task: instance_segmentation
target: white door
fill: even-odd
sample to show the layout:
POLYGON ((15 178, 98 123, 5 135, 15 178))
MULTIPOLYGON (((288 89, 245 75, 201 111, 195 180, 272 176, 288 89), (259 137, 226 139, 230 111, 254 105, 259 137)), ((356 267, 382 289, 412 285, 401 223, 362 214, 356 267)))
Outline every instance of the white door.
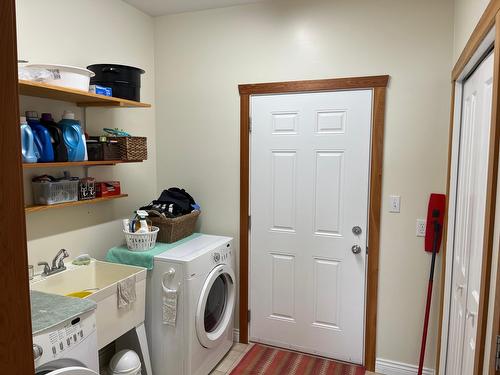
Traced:
POLYGON ((465 83, 463 90, 462 113, 458 162, 458 172, 456 198, 453 262, 447 364, 445 373, 456 375, 468 375, 473 373, 474 356, 476 344, 477 322, 483 246, 489 140, 491 118, 493 64, 493 54, 490 54, 465 83))
POLYGON ((251 214, 250 287, 251 301, 250 336, 252 340, 361 364, 363 360, 365 288, 365 276, 372 97, 372 90, 257 96, 251 98, 252 131, 251 136, 251 214))

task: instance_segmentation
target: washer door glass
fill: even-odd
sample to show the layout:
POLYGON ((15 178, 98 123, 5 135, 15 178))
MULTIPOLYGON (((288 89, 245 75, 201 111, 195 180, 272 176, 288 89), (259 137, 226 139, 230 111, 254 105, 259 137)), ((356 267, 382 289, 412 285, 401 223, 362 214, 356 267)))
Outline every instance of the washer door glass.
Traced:
POLYGON ((47 375, 98 375, 97 373, 89 369, 81 367, 69 367, 67 368, 60 369, 52 372, 47 373, 47 375))
POLYGON ((35 375, 93 375, 97 374, 97 373, 85 367, 83 363, 74 359, 63 358, 45 364, 36 368, 35 371, 35 375))
POLYGON ((201 291, 198 303, 196 318, 196 330, 199 341, 204 347, 209 348, 214 347, 228 335, 228 329, 232 330, 233 313, 235 302, 235 278, 234 273, 230 266, 226 265, 219 265, 213 269, 207 278, 201 291))
POLYGON ((224 275, 219 275, 215 280, 210 290, 206 303, 204 315, 204 326, 206 332, 213 332, 217 328, 221 321, 226 307, 227 296, 228 290, 226 276, 224 275))

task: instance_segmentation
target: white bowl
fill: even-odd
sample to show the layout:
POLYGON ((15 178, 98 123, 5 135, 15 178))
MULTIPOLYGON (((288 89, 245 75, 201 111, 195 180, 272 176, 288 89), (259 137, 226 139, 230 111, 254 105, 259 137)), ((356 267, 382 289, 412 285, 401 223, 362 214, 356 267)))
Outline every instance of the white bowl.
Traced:
POLYGON ((54 77, 44 80, 43 82, 48 84, 89 92, 89 88, 90 78, 96 75, 95 73, 87 69, 73 66, 49 64, 28 64, 24 67, 27 69, 41 70, 43 69, 52 72, 54 77))

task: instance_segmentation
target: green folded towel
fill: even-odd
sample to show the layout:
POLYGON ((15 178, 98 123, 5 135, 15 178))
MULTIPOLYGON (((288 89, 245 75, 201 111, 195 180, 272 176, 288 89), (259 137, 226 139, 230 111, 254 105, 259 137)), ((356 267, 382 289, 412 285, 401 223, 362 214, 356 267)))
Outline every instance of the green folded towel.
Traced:
POLYGON ((116 247, 109 249, 106 255, 105 260, 109 262, 124 264, 128 265, 145 267, 149 270, 153 270, 154 256, 155 256, 169 250, 201 235, 200 233, 195 233, 187 237, 176 242, 168 244, 164 243, 156 243, 156 245, 153 249, 145 251, 129 251, 126 245, 116 247))

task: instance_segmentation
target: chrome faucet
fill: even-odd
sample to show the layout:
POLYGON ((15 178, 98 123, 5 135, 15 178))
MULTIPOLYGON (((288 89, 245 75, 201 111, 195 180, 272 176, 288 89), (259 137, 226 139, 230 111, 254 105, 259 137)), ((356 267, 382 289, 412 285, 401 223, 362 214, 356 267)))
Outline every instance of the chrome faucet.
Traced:
POLYGON ((40 266, 44 266, 44 270, 42 274, 42 276, 47 276, 55 274, 62 271, 66 269, 65 265, 64 264, 64 259, 70 256, 66 249, 60 249, 52 261, 52 266, 51 266, 46 262, 39 262, 38 265, 40 266))

